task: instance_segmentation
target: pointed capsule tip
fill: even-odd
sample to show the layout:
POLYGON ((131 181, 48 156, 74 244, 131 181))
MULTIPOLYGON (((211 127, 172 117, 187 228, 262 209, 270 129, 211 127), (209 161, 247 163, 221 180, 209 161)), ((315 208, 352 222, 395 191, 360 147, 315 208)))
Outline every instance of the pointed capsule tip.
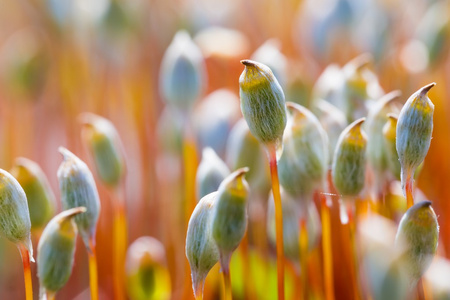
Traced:
POLYGON ((242 176, 243 175, 249 172, 249 168, 248 167, 245 167, 241 168, 237 170, 234 172, 236 177, 242 176))
POLYGON ((248 59, 244 59, 246 60, 241 60, 240 63, 248 67, 256 67, 256 62, 253 61, 248 59))
POLYGON ((392 120, 396 120, 397 122, 398 118, 398 115, 397 115, 393 113, 388 113, 387 115, 388 119, 392 120))
POLYGON ((73 155, 72 152, 71 152, 66 148, 62 146, 61 146, 59 147, 58 148, 58 152, 62 155, 64 160, 66 160, 73 155))
POLYGON ((420 95, 423 96, 427 94, 431 88, 435 86, 437 84, 434 82, 431 83, 425 86, 420 89, 420 95))
POLYGON ((425 200, 426 201, 422 201, 416 204, 418 208, 424 208, 431 207, 432 203, 431 201, 425 200))
POLYGON ((351 124, 349 126, 350 128, 354 128, 358 126, 361 126, 366 120, 366 118, 364 117, 361 118, 356 120, 351 124))

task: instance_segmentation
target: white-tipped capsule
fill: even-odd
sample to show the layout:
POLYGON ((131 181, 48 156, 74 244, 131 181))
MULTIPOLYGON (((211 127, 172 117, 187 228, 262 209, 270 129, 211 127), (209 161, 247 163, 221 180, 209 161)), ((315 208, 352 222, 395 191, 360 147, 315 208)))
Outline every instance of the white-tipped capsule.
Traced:
POLYGON ((95 244, 95 239, 96 227, 100 211, 100 202, 98 193, 93 176, 86 164, 66 148, 60 147, 59 151, 63 156, 63 161, 58 170, 57 175, 59 182, 61 194, 61 201, 64 209, 68 209, 81 206, 86 207, 86 213, 74 217, 77 226, 86 248, 90 249, 90 243, 95 244))
POLYGON ((228 176, 230 172, 227 166, 216 153, 213 149, 208 147, 202 150, 202 159, 198 167, 196 179, 198 200, 210 193, 217 191, 222 181, 228 176))
POLYGON ((45 296, 49 294, 54 294, 66 284, 71 274, 74 261, 74 257, 76 242, 77 228, 73 220, 74 217, 81 214, 87 210, 83 207, 77 207, 62 212, 53 218, 44 229, 38 245, 37 265, 38 269, 37 274, 39 278, 41 299, 46 299, 45 296))
POLYGON ((396 133, 396 146, 402 170, 401 173, 402 187, 405 195, 406 183, 413 175, 417 167, 421 164, 428 152, 430 146, 433 127, 433 121, 434 105, 428 97, 427 93, 436 83, 431 83, 421 88, 410 97, 404 105, 398 118, 396 133))

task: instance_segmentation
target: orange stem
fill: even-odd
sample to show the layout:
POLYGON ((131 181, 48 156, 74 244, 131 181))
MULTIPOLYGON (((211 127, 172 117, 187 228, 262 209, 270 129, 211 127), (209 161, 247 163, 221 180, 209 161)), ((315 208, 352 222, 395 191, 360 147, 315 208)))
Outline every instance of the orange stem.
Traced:
POLYGON ((323 265, 325 296, 325 300, 334 300, 334 291, 333 272, 332 251, 331 234, 331 230, 330 209, 328 205, 326 196, 322 194, 321 205, 322 231, 322 237, 323 259, 323 265))
POLYGON ((25 287, 26 300, 32 300, 33 298, 32 281, 30 263, 30 258, 28 250, 23 245, 19 245, 19 249, 22 258, 24 275, 25 287))
POLYGON ((307 299, 307 272, 308 268, 307 264, 308 246, 308 234, 307 230, 306 221, 307 220, 303 219, 301 221, 300 219, 299 242, 300 257, 301 275, 302 291, 301 295, 301 299, 307 299))
POLYGON ((405 188, 407 204, 407 209, 408 209, 414 205, 413 194, 413 183, 412 176, 410 175, 407 176, 405 188))
POLYGON ((114 285, 114 298, 119 300, 125 299, 124 280, 124 275, 125 253, 127 246, 127 225, 125 211, 125 207, 123 199, 119 195, 115 195, 118 196, 114 200, 115 212, 114 217, 113 230, 114 234, 113 238, 114 242, 113 255, 113 263, 114 285))
POLYGON ((98 300, 98 275, 97 264, 96 251, 96 247, 94 241, 91 240, 89 243, 88 257, 89 261, 89 273, 91 300, 98 300))
POLYGON ((284 270, 285 266, 284 257, 283 230, 283 224, 282 207, 278 175, 277 164, 276 152, 274 147, 268 148, 270 169, 271 175, 273 198, 274 198, 275 212, 276 239, 277 265, 278 300, 285 300, 284 285, 284 270))

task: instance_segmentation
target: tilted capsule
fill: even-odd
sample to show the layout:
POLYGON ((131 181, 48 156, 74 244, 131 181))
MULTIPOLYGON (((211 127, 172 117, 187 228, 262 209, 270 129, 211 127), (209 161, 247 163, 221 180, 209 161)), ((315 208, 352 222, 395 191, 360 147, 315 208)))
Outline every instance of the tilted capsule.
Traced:
POLYGON ((100 212, 100 202, 98 193, 93 176, 86 164, 66 148, 60 147, 59 151, 63 156, 63 160, 57 172, 61 194, 61 200, 63 209, 68 209, 81 206, 86 207, 86 212, 74 217, 76 223, 80 234, 86 247, 90 249, 90 242, 95 243, 95 236, 97 223, 100 212))
POLYGON ((29 210, 32 229, 36 229, 43 228, 53 215, 55 203, 55 196, 45 174, 37 163, 25 158, 17 158, 11 172, 11 174, 16 178, 24 190, 27 197, 28 206, 29 210))
POLYGON ((40 283, 41 295, 48 293, 54 294, 66 284, 71 274, 74 261, 74 256, 76 245, 77 228, 73 220, 74 217, 81 214, 87 210, 83 207, 76 207, 62 212, 53 218, 46 226, 39 241, 37 252, 37 273, 40 283))

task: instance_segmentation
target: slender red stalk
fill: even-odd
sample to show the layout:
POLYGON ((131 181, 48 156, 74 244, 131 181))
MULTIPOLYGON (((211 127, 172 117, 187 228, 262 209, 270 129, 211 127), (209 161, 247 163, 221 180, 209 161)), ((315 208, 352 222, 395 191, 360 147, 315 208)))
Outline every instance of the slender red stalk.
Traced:
POLYGON ((308 296, 307 289, 307 272, 308 268, 307 264, 308 260, 307 258, 308 252, 308 234, 307 229, 306 222, 305 218, 300 220, 299 229, 299 243, 300 257, 301 275, 302 291, 301 295, 301 299, 308 299, 307 294, 308 296))
POLYGON ((95 242, 91 240, 89 243, 88 257, 89 261, 89 274, 90 286, 91 300, 98 300, 98 273, 97 266, 96 249, 95 242))
POLYGON ((331 234, 331 230, 330 209, 325 195, 321 193, 321 208, 322 230, 322 237, 323 259, 324 287, 326 300, 334 300, 334 291, 333 272, 332 251, 331 234))
POLYGON ((280 300, 285 300, 284 283, 284 270, 285 266, 284 257, 283 230, 283 223, 282 208, 280 192, 278 173, 277 164, 276 151, 275 147, 268 147, 267 152, 268 150, 270 168, 272 185, 272 189, 274 201, 275 209, 276 242, 277 262, 278 298, 280 300))
POLYGON ((113 202, 115 211, 114 213, 113 232, 113 240, 114 244, 113 253, 113 263, 114 285, 114 299, 118 299, 120 300, 125 299, 124 280, 124 275, 125 253, 127 246, 127 229, 126 214, 125 208, 124 199, 120 196, 118 191, 113 192, 116 196, 113 202))
POLYGON ((19 250, 21 254, 23 265, 25 288, 26 300, 32 300, 33 298, 32 282, 31 273, 30 262, 30 258, 28 250, 23 245, 19 245, 19 250))
POLYGON ((407 209, 408 209, 414 205, 413 194, 413 179, 411 175, 409 174, 408 173, 405 185, 406 198, 407 202, 407 209))

